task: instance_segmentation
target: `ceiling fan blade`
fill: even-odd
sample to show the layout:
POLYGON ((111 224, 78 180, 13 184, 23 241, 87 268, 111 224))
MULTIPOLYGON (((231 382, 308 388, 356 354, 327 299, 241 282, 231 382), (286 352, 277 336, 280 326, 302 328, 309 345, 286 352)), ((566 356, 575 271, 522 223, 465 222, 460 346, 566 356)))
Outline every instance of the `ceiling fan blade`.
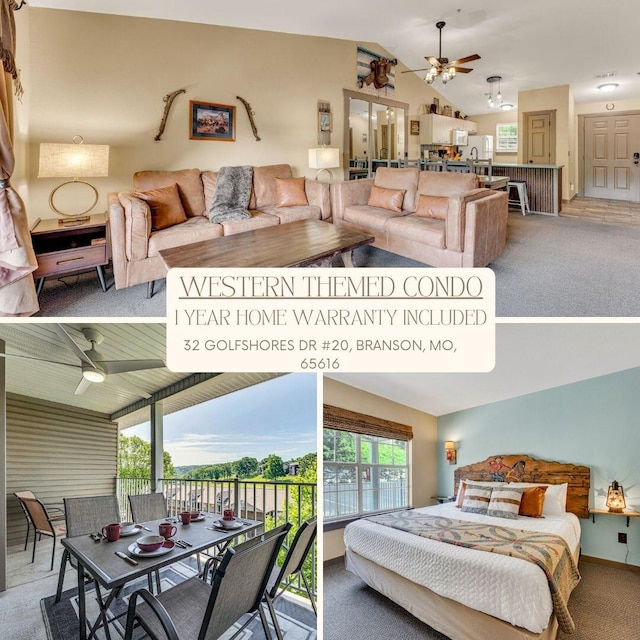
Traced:
POLYGON ((455 67, 456 73, 469 73, 474 70, 473 69, 467 68, 463 68, 455 67))
POLYGON ((91 360, 74 340, 61 324, 54 324, 53 326, 58 334, 66 343, 72 351, 83 363, 87 364, 93 368, 96 368, 95 363, 91 361, 91 360))
POLYGON ((126 373, 127 372, 159 368, 163 368, 166 366, 164 362, 165 361, 149 359, 150 360, 128 360, 106 361, 100 361, 99 364, 102 369, 108 374, 126 373))
POLYGON ((461 58, 450 63, 449 62, 450 66, 455 66, 459 64, 465 64, 465 63, 477 60, 482 58, 478 54, 474 54, 463 58, 461 58))
POLYGON ((58 365, 76 368, 77 369, 80 365, 76 365, 53 360, 49 360, 30 356, 16 354, 0 353, 0 357, 9 358, 23 359, 40 362, 58 365))
POLYGON ((400 73, 404 73, 415 72, 424 71, 428 70, 428 68, 424 68, 422 69, 416 69, 403 71, 400 73))
POLYGON ((436 58, 432 56, 428 56, 430 57, 425 57, 425 58, 428 62, 434 66, 440 66, 440 61, 436 58))
POLYGON ((86 392, 89 388, 92 383, 85 378, 83 376, 80 381, 75 390, 75 395, 80 395, 86 392))

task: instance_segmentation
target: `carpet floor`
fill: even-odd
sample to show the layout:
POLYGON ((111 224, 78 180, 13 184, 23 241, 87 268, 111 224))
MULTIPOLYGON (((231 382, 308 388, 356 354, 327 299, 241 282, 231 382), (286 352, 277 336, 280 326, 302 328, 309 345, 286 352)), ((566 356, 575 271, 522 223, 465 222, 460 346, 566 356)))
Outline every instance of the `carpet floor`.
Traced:
MULTIPOLYGON (((75 640, 78 636, 78 605, 77 588, 63 592, 60 603, 54 603, 55 596, 50 596, 41 600, 41 607, 46 627, 48 640, 75 640)), ((281 629, 286 640, 316 640, 316 618, 310 605, 306 606, 300 599, 294 600, 284 595, 276 601, 276 608, 281 629)), ((124 634, 127 607, 130 594, 138 588, 147 588, 146 577, 125 586, 122 596, 116 599, 109 609, 113 616, 124 615, 111 623, 112 638, 124 634)), ((179 562, 161 570, 161 586, 164 591, 196 574, 195 561, 179 562)), ((264 633, 259 618, 255 618, 237 637, 239 640, 264 639, 264 633)), ((93 587, 88 587, 86 603, 88 620, 93 621, 97 619, 99 611, 93 587)), ((233 636, 241 625, 237 624, 231 627, 219 640, 224 640, 233 636)), ((134 639, 148 638, 140 627, 134 633, 134 639)), ((104 640, 106 636, 100 629, 95 636, 99 640, 104 640)), ((274 638, 276 632, 271 628, 274 638)))
MULTIPOLYGON (((449 640, 445 636, 426 625, 397 605, 367 586, 358 578, 344 569, 342 563, 330 563, 324 567, 323 589, 324 607, 323 612, 324 640, 367 640, 374 638, 389 640, 399 638, 406 640, 449 640)), ((576 631, 570 635, 559 632, 558 640, 640 640, 640 573, 584 562, 580 562, 581 581, 569 599, 569 609, 576 626, 576 631)))

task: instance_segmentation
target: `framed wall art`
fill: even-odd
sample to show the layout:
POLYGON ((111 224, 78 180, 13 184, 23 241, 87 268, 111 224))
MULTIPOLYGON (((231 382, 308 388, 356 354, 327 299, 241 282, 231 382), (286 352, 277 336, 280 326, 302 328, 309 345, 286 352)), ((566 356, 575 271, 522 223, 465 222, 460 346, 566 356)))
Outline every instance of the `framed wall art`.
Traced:
POLYGON ((319 111, 318 114, 318 126, 320 132, 332 132, 331 112, 319 111))
POLYGON ((195 140, 235 141, 235 106, 195 101, 190 101, 190 139, 195 140))
POLYGON ((419 135, 420 133, 420 121, 418 120, 410 120, 410 135, 419 135))

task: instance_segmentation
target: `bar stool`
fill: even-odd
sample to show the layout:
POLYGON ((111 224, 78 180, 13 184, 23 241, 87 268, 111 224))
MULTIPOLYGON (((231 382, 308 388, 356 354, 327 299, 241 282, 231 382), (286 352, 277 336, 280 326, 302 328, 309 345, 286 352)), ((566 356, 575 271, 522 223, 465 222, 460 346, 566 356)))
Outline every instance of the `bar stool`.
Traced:
POLYGON ((523 216, 530 212, 526 182, 522 180, 510 180, 508 183, 508 192, 510 197, 512 187, 516 189, 518 194, 518 200, 508 199, 508 205, 520 206, 523 216))

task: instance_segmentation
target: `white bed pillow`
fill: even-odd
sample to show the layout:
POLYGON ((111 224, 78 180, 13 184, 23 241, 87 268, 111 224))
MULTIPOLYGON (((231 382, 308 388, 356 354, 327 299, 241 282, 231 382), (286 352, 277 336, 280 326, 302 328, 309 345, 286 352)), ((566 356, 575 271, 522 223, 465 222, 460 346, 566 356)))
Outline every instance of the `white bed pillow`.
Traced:
POLYGON ((519 487, 548 486, 545 496, 542 513, 544 515, 563 515, 566 511, 566 506, 568 483, 557 484, 541 483, 509 483, 514 487, 519 487))

